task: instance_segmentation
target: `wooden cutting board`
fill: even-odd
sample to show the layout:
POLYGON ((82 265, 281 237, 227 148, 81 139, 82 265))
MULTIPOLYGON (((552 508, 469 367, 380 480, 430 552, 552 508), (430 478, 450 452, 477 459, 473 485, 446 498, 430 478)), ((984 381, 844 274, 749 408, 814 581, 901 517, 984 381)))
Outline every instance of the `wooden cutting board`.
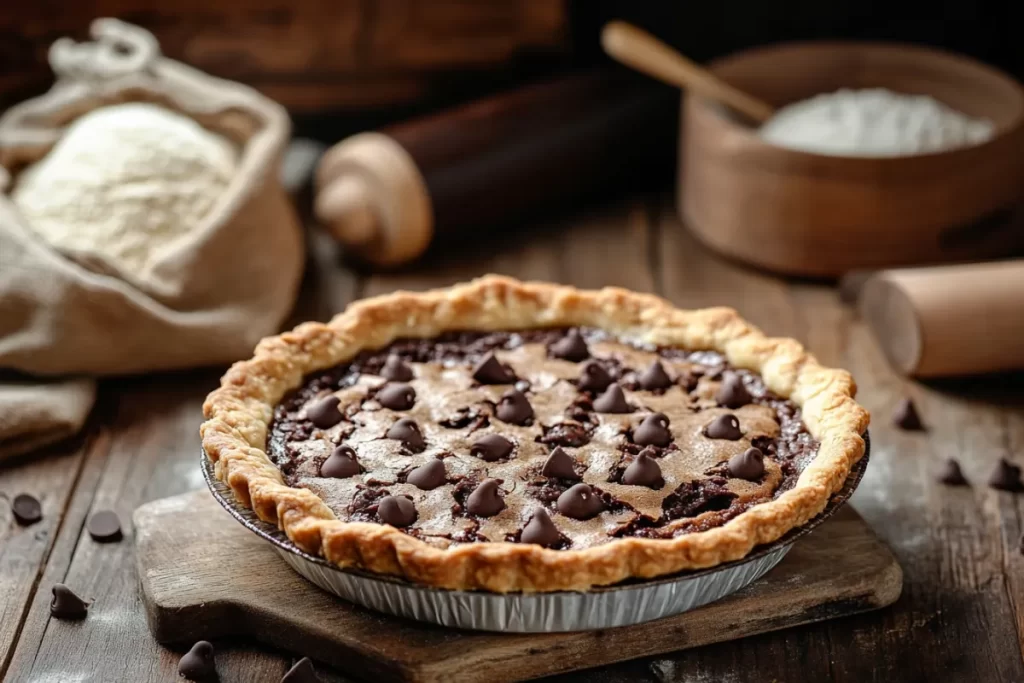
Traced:
POLYGON ((746 589, 701 609, 650 623, 600 631, 557 634, 499 634, 454 630, 378 614, 341 600, 314 587, 289 568, 272 547, 240 525, 204 490, 153 502, 138 508, 134 517, 138 569, 150 627, 158 642, 174 643, 241 635, 328 663, 362 679, 426 682, 522 680, 708 644, 880 608, 894 602, 901 593, 902 571, 891 552, 849 505, 797 544, 776 568, 746 589))

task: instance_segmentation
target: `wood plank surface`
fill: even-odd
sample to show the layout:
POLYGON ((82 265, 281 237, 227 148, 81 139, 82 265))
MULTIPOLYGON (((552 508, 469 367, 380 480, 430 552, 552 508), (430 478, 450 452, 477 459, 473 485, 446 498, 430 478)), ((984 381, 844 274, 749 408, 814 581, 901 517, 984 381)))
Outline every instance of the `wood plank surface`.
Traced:
POLYGON ((979 381, 979 395, 972 400, 905 381, 892 372, 865 326, 841 305, 833 288, 804 283, 788 283, 716 258, 684 231, 670 210, 663 215, 665 296, 684 306, 730 305, 771 334, 800 338, 825 363, 848 368, 859 382, 859 400, 872 411, 872 459, 864 479, 852 503, 894 549, 905 571, 905 594, 897 605, 872 617, 857 617, 811 629, 797 629, 757 638, 759 646, 752 652, 748 644, 724 644, 687 654, 675 664, 717 681, 749 665, 748 681, 788 680, 801 666, 830 680, 1024 680, 1013 610, 1008 599, 998 521, 1000 504, 1014 506, 1014 495, 990 491, 983 485, 998 456, 1013 457, 1006 447, 1005 423, 1011 414, 1021 420, 1020 383, 1010 393, 1019 397, 1010 404, 986 395, 992 382, 979 381), (888 417, 899 398, 912 395, 932 429, 926 433, 905 433, 892 426, 888 417), (952 489, 935 482, 935 472, 947 457, 957 457, 974 485, 973 489, 952 489))
MULTIPOLYGON (((1012 413, 1021 416, 1021 384, 1014 390, 1015 400, 1000 396, 997 382, 976 380, 974 393, 963 383, 954 392, 897 377, 863 324, 851 318, 848 325, 833 328, 848 340, 841 358, 833 359, 850 370, 858 380, 864 405, 873 411, 872 442, 878 444, 864 482, 853 501, 857 507, 895 551, 907 573, 906 594, 910 596, 868 629, 866 623, 856 634, 860 643, 877 654, 871 664, 863 660, 847 666, 846 681, 870 674, 889 680, 1024 680, 1020 637, 1008 588, 1007 560, 1021 557, 1016 547, 1008 559, 1000 534, 1000 519, 1012 514, 1019 495, 998 492, 985 486, 990 473, 1000 456, 1013 460, 1015 454, 1008 450, 1006 423, 1012 413), (889 415, 903 396, 912 396, 930 430, 926 433, 904 432, 894 427, 889 415), (973 488, 951 488, 938 483, 935 478, 945 459, 958 459, 973 488), (923 637, 921 633, 943 633, 941 644, 923 637), (908 657, 907 652, 919 650, 917 657, 908 657)), ((813 292, 796 288, 794 294, 805 318, 822 309, 813 292)), ((836 645, 832 656, 851 660, 849 642, 837 632, 829 641, 836 645)))
MULTIPOLYGON (((6 681, 174 681, 181 651, 159 646, 148 632, 138 592, 130 525, 133 510, 142 503, 204 486, 197 464, 202 400, 216 386, 221 369, 104 382, 94 433, 83 453, 58 460, 44 458, 0 475, 0 490, 9 496, 38 487, 45 497, 48 518, 41 524, 61 524, 44 570, 16 573, 22 582, 33 582, 30 594, 10 603, 11 619, 4 619, 0 635, 17 628, 23 619, 18 646, 0 661, 10 660, 6 681), (96 600, 84 632, 84 624, 55 621, 49 617, 50 587, 63 581, 84 596, 96 600), (88 514, 99 509, 114 509, 121 519, 126 539, 119 544, 96 544, 83 529, 88 514), (62 476, 79 479, 63 515, 57 505, 62 476), (76 457, 84 463, 63 462, 76 457)), ((293 315, 294 323, 310 319, 325 320, 345 307, 355 292, 356 277, 340 266, 335 246, 321 235, 314 235, 301 301, 293 315)), ((239 642, 220 648, 221 681, 277 681, 292 663, 292 658, 256 649, 252 643, 239 642)), ((6 554, 7 543, 0 545, 0 561, 6 554)), ((0 603, 8 612, 5 595, 0 603)))
POLYGON ((0 575, 0 681, 9 665, 11 654, 24 626, 23 620, 54 547, 54 540, 66 519, 68 504, 89 452, 103 448, 107 441, 96 434, 85 442, 51 448, 20 465, 9 465, 0 471, 0 575), (21 493, 33 495, 42 502, 43 520, 28 527, 21 527, 15 523, 8 503, 21 493))
POLYGON ((156 5, 149 0, 90 0, 57 5, 48 2, 8 4, 0 19, 0 109, 45 89, 53 80, 47 60, 48 47, 62 35, 85 40, 90 22, 97 17, 116 17, 142 26, 156 34, 164 54, 212 74, 252 85, 296 112, 362 111, 417 103, 428 97, 451 99, 452 92, 478 93, 486 89, 486 79, 468 77, 483 70, 492 76, 514 71, 524 52, 546 55, 547 63, 554 63, 569 50, 567 5, 556 0, 492 0, 488 2, 393 0, 252 0, 242 3, 212 3, 196 0, 156 5))
POLYGON ((493 634, 443 629, 378 614, 337 599, 309 584, 278 558, 273 548, 233 520, 205 490, 148 503, 135 512, 137 563, 151 629, 159 641, 174 643, 241 635, 337 665, 356 677, 420 682, 518 680, 716 642, 884 607, 899 597, 903 575, 891 552, 850 507, 842 510, 805 539, 799 541, 781 563, 764 578, 730 597, 689 613, 652 622, 605 631, 555 634, 493 634), (262 569, 247 576, 224 577, 224 565, 229 562, 262 569), (844 572, 833 572, 835 564, 842 563, 844 572))
MULTIPOLYGON (((328 318, 355 296, 444 285, 490 271, 588 286, 616 284, 659 293, 684 306, 730 304, 769 333, 797 336, 827 363, 850 368, 860 385, 860 400, 874 413, 872 462, 853 504, 892 548, 904 569, 905 592, 895 605, 875 613, 781 631, 557 677, 563 683, 761 681, 1024 681, 1021 632, 1024 601, 1024 559, 1018 547, 1024 524, 1024 497, 990 491, 984 483, 999 456, 1020 463, 1024 452, 1024 375, 924 385, 903 380, 892 372, 868 332, 827 285, 784 281, 718 259, 684 233, 669 198, 658 196, 622 200, 436 253, 406 271, 368 276, 347 268, 330 243, 318 237, 302 297, 292 321, 328 318), (931 430, 920 434, 900 432, 889 425, 889 411, 904 394, 914 396, 931 430), (952 490, 934 481, 934 470, 950 455, 959 459, 973 487, 952 490)), ((126 523, 135 505, 203 485, 195 465, 200 403, 218 375, 218 370, 105 383, 100 410, 81 448, 0 467, 0 491, 9 496, 28 489, 44 498, 48 518, 29 533, 0 516, 0 587, 0 632, 0 677, 19 682, 69 680, 62 672, 74 672, 82 681, 169 681, 180 652, 157 645, 145 628, 130 545, 96 547, 82 529, 88 511, 112 505, 126 523), (64 579, 103 604, 86 624, 73 625, 48 619, 49 586, 64 579), (32 537, 43 529, 47 540, 32 537)), ((242 639, 217 642, 221 681, 277 681, 293 659, 242 639)), ((348 680, 324 664, 317 665, 325 681, 348 680)))
MULTIPOLYGON (((23 646, 16 650, 10 671, 12 681, 54 680, 113 681, 174 680, 178 655, 156 645, 146 629, 144 615, 139 609, 129 523, 133 509, 145 501, 188 490, 202 484, 201 475, 197 480, 194 464, 199 448, 196 427, 201 418, 202 387, 213 388, 218 374, 205 372, 167 375, 119 383, 106 390, 116 390, 120 397, 110 423, 111 438, 108 448, 91 450, 82 476, 83 484, 74 492, 67 520, 57 537, 58 554, 50 562, 25 624, 23 646), (81 595, 94 601, 87 622, 59 622, 48 617, 49 587, 56 582, 64 582, 81 595), (122 518, 127 540, 120 543, 98 544, 82 531, 89 513, 101 509, 112 509, 122 518)), ((240 672, 258 669, 264 656, 256 653, 239 661, 240 672)))

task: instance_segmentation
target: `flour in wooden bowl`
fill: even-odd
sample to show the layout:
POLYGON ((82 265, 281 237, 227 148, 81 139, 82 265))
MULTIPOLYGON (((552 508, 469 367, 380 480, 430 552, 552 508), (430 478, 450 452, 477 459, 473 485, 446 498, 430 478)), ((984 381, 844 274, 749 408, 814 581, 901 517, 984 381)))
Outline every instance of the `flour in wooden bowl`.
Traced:
POLYGON ((994 124, 990 121, 972 117, 955 110, 929 96, 903 94, 880 89, 844 90, 820 95, 784 107, 760 128, 759 134, 764 140, 779 146, 825 155, 867 157, 893 157, 932 153, 981 144, 994 136, 994 124))

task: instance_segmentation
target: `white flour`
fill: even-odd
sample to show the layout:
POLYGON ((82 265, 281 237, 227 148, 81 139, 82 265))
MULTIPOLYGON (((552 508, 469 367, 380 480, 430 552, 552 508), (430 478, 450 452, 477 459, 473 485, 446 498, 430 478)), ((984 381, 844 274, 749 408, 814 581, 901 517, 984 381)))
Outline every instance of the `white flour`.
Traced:
POLYGON ((885 89, 845 90, 824 94, 786 106, 761 127, 759 133, 764 140, 780 146, 821 154, 841 156, 882 157, 906 156, 940 151, 979 144, 992 137, 995 128, 990 121, 974 118, 961 113, 928 96, 899 94, 885 89))
POLYGON ((236 171, 237 153, 229 142, 186 117, 154 104, 131 103, 100 108, 74 121, 46 157, 21 172, 11 197, 31 228, 57 248, 103 254, 125 270, 136 273, 145 268, 162 250, 195 228, 220 197, 236 171))

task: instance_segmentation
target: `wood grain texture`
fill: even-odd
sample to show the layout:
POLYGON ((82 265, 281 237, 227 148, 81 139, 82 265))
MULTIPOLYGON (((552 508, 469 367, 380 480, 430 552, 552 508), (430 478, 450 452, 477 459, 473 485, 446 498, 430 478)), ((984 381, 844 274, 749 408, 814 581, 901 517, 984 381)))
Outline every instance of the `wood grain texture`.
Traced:
POLYGON ((85 443, 57 446, 29 461, 15 461, 0 468, 0 581, 0 679, 7 669, 14 645, 21 634, 24 615, 52 551, 55 539, 66 517, 68 504, 89 451, 103 447, 103 441, 94 437, 85 443), (26 528, 15 524, 9 503, 18 495, 23 493, 36 496, 42 504, 43 520, 26 528))
MULTIPOLYGON (((786 282, 719 259, 684 231, 667 196, 619 199, 498 235, 437 250, 412 270, 367 276, 345 269, 329 240, 321 240, 293 320, 324 319, 343 307, 351 296, 445 285, 490 271, 588 286, 615 284, 657 292, 684 306, 731 304, 771 334, 790 334, 804 341, 823 362, 851 368, 860 386, 859 400, 874 412, 872 462, 853 504, 896 555, 904 569, 904 591, 899 601, 884 610, 554 677, 556 683, 654 683, 874 681, 1024 681, 1020 633, 1024 633, 1024 558, 1018 548, 1024 527, 1024 497, 990 491, 984 483, 999 456, 1024 461, 1024 374, 924 384, 904 380, 892 372, 869 332, 829 286, 786 282), (889 412, 900 397, 913 395, 931 431, 911 435, 889 426, 889 412), (946 457, 958 457, 973 487, 951 490, 933 481, 934 473, 946 457)), ((201 485, 196 466, 196 425, 198 405, 217 373, 210 372, 105 385, 103 403, 107 407, 90 429, 92 445, 83 456, 59 456, 40 479, 42 496, 67 496, 67 510, 48 555, 16 566, 39 579, 14 579, 30 591, 6 606, 0 633, 10 633, 9 617, 22 622, 5 680, 28 683, 51 682, 54 671, 76 671, 88 681, 174 681, 173 666, 180 652, 157 647, 145 627, 132 555, 115 547, 116 563, 89 549, 82 525, 95 496, 125 495, 141 503, 201 485), (70 576, 90 591, 94 585, 120 586, 110 621, 87 622, 82 629, 48 620, 49 586, 70 576), (155 469, 149 478, 129 476, 123 487, 113 482, 138 458, 137 467, 155 469), (83 458, 73 494, 61 493, 61 480, 83 458), (84 647, 98 627, 97 647, 84 647)), ((236 638, 217 642, 221 681, 276 681, 294 658, 236 638)), ((47 461, 12 464, 0 471, 0 491, 11 492, 8 482, 47 461)), ((324 683, 352 680, 318 663, 324 683)))
MULTIPOLYGON (((903 381, 893 372, 861 322, 835 328, 848 339, 841 361, 857 376, 866 405, 874 411, 873 440, 882 439, 881 447, 873 450, 873 465, 853 503, 895 550, 907 573, 906 599, 871 628, 859 629, 878 656, 871 670, 891 680, 952 678, 958 680, 1024 680, 1020 651, 1020 638, 1007 588, 1006 555, 1000 532, 1001 509, 1015 504, 1014 496, 991 490, 984 484, 999 457, 1020 458, 1007 450, 1005 423, 1009 415, 1021 410, 1019 382, 1015 400, 1005 402, 996 386, 980 384, 972 397, 966 385, 953 392, 903 381), (925 434, 901 432, 892 425, 889 416, 900 397, 913 396, 930 430, 925 434), (957 457, 973 486, 969 489, 948 488, 934 480, 944 460, 957 457), (946 647, 932 646, 919 632, 942 632, 946 647), (911 649, 921 649, 921 655, 911 660, 906 654, 911 649)), ((812 317, 819 303, 811 293, 799 293, 799 306, 812 317)), ((863 665, 852 670, 865 675, 869 668, 863 665)), ((849 656, 842 649, 835 656, 849 656)))
MULTIPOLYGON (((174 680, 180 651, 163 648, 150 637, 138 596, 130 520, 133 509, 143 502, 203 486, 202 477, 194 468, 199 446, 198 427, 204 395, 216 385, 219 371, 159 375, 155 378, 106 382, 101 389, 104 399, 102 426, 86 451, 77 484, 41 577, 32 572, 19 572, 24 581, 36 579, 28 606, 3 624, 16 627, 24 614, 19 646, 14 650, 5 680, 18 682, 43 680, 120 681, 174 680), (81 594, 95 600, 85 632, 82 624, 54 621, 49 616, 50 586, 63 581, 81 594), (95 544, 84 531, 85 520, 93 510, 114 509, 122 520, 126 539, 118 544, 95 544)), ((326 319, 346 305, 354 290, 355 278, 339 268, 333 250, 317 249, 304 282, 303 306, 295 313, 305 319, 326 319)), ((234 644, 217 657, 223 680, 276 680, 290 667, 291 659, 256 650, 250 644, 234 644)), ((15 471, 27 488, 38 470, 52 478, 44 490, 50 498, 61 493, 57 466, 66 467, 70 478, 78 473, 71 463, 41 461, 15 471)), ((57 511, 51 517, 56 524, 61 518, 57 511)), ((6 544, 1 544, 0 557, 6 554, 6 544)), ((8 477, 1 478, 6 493, 8 477)))
POLYGON ((464 0, 449 0, 426 3, 407 0, 377 0, 371 5, 375 20, 369 33, 364 39, 367 43, 366 62, 371 67, 392 69, 405 67, 419 70, 458 67, 482 67, 501 63, 522 49, 559 46, 564 39, 567 19, 565 3, 551 0, 505 0, 483 3, 464 0))
POLYGON ((339 600, 307 583, 278 558, 274 549, 229 517, 207 491, 200 491, 153 502, 136 511, 135 522, 138 568, 150 625, 157 639, 166 642, 192 642, 198 639, 242 635, 335 665, 358 677, 421 682, 519 680, 700 645, 878 608, 894 602, 902 587, 902 575, 895 558, 851 509, 843 510, 812 535, 796 544, 780 565, 762 579, 740 593, 690 613, 645 624, 598 632, 539 635, 515 635, 462 632, 386 617, 339 600), (247 576, 226 575, 223 569, 228 561, 262 569, 247 576), (832 571, 837 562, 843 562, 844 572, 832 571))
POLYGON ((814 628, 799 628, 735 644, 723 644, 668 658, 662 666, 673 672, 666 680, 683 680, 683 670, 699 680, 723 680, 741 670, 749 681, 793 680, 795 670, 803 669, 797 680, 900 680, 1022 680, 1023 673, 1014 604, 1020 604, 1021 586, 1008 570, 1020 565, 1014 535, 1019 527, 1016 497, 988 490, 984 482, 998 457, 1020 458, 1021 449, 1012 450, 1005 424, 1022 420, 1021 377, 952 383, 936 388, 906 382, 891 369, 865 325, 840 303, 834 289, 808 283, 786 283, 715 258, 666 211, 661 220, 666 297, 683 305, 729 304, 772 334, 793 336, 804 341, 823 363, 849 368, 859 383, 858 399, 872 412, 872 459, 852 504, 894 550, 905 572, 904 596, 893 607, 871 617, 855 617, 814 628), (892 426, 888 415, 903 395, 913 396, 931 430, 925 433, 904 433, 892 426), (947 457, 958 457, 974 488, 952 489, 935 482, 936 471, 947 457))
POLYGON ((82 483, 72 499, 66 521, 58 535, 55 550, 26 619, 23 646, 16 650, 10 671, 13 681, 54 680, 145 680, 157 674, 170 678, 176 671, 177 656, 158 647, 146 633, 144 616, 139 612, 130 540, 112 544, 96 544, 82 530, 88 515, 99 509, 113 509, 122 519, 126 539, 131 539, 130 521, 132 509, 147 499, 194 488, 198 481, 176 454, 199 449, 195 425, 201 418, 201 398, 196 390, 199 386, 215 387, 216 374, 194 373, 134 381, 105 387, 121 394, 108 423, 111 435, 107 447, 91 449, 82 476, 82 483), (87 623, 53 621, 49 616, 50 585, 62 581, 84 597, 94 600, 87 623))
POLYGON ((48 2, 7 6, 0 18, 0 107, 43 89, 53 80, 45 57, 51 42, 64 35, 82 38, 92 18, 110 16, 141 25, 155 33, 165 54, 216 75, 253 85, 294 111, 364 110, 414 102, 425 96, 437 96, 452 87, 451 77, 483 69, 498 70, 511 68, 523 52, 547 53, 553 59, 567 50, 567 14, 564 2, 545 0, 498 0, 484 3, 450 0, 423 3, 412 0, 337 0, 329 3, 316 0, 262 0, 240 3, 211 3, 192 0, 155 6, 150 0, 91 0, 67 4, 48 2))
POLYGON ((634 288, 638 291, 653 291, 654 283, 649 265, 649 220, 647 203, 642 199, 630 198, 558 218, 533 222, 518 230, 501 231, 481 239, 466 239, 459 243, 436 244, 417 267, 391 273, 368 274, 361 282, 360 296, 371 296, 400 289, 419 290, 447 286, 487 273, 500 273, 526 280, 550 280, 591 287, 610 285, 634 288))

